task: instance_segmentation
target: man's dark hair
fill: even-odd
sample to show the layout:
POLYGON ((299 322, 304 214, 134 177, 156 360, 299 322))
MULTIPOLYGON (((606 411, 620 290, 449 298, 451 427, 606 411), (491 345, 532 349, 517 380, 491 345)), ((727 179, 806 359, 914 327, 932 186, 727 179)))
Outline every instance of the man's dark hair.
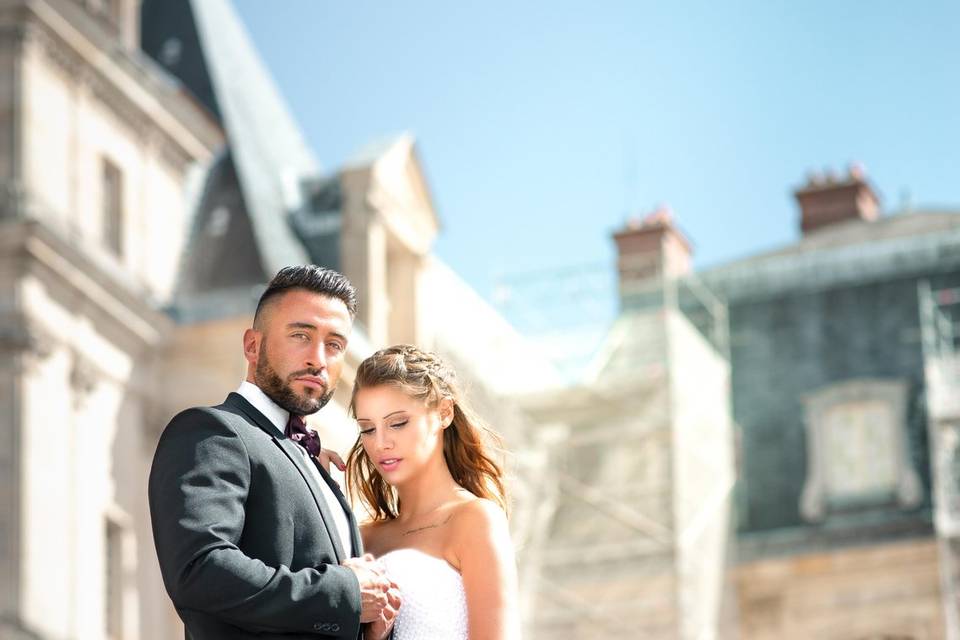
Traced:
POLYGON ((262 311, 271 299, 276 298, 289 291, 299 289, 304 290, 343 301, 351 317, 355 316, 357 309, 357 301, 356 290, 346 277, 334 270, 314 265, 297 265, 282 268, 272 279, 263 293, 260 297, 254 317, 255 327, 262 311))

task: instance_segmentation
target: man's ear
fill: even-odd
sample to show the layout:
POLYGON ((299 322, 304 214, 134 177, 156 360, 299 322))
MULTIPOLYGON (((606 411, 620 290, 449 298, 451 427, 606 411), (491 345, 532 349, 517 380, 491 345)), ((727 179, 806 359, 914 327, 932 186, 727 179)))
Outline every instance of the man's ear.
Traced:
POLYGON ((264 334, 252 328, 247 328, 243 335, 243 351, 246 361, 251 365, 256 365, 258 360, 260 349, 260 345, 264 334))

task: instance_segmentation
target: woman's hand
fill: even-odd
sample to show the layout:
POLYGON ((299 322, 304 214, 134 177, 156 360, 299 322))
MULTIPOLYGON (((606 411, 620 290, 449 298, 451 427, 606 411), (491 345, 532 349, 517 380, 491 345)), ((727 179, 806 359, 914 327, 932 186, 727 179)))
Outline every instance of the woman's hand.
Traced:
POLYGON ((386 640, 390 635, 398 612, 402 602, 397 585, 391 581, 391 588, 387 591, 388 604, 383 609, 378 619, 366 626, 363 635, 364 640, 386 640))
POLYGON ((334 450, 322 448, 320 452, 316 457, 321 466, 329 473, 331 461, 341 472, 345 471, 345 463, 339 454, 334 450))

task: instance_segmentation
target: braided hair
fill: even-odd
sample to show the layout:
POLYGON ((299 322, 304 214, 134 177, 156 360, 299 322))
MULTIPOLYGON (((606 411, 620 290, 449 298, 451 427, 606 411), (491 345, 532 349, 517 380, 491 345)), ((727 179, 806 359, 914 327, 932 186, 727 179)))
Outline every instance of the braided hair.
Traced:
MULTIPOLYGON (((453 403, 453 420, 443 432, 443 456, 453 479, 462 487, 476 496, 493 500, 506 510, 506 499, 502 478, 502 468, 491 455, 484 440, 488 439, 498 449, 501 444, 500 438, 479 419, 465 403, 453 370, 435 354, 411 345, 396 345, 378 351, 363 361, 357 371, 349 407, 351 415, 356 417, 356 396, 361 389, 382 385, 393 385, 412 397, 425 402, 428 407, 435 409, 444 398, 453 403)), ((346 477, 348 493, 352 499, 359 496, 374 521, 393 519, 399 514, 399 502, 396 490, 383 479, 366 453, 359 437, 348 455, 346 477)))

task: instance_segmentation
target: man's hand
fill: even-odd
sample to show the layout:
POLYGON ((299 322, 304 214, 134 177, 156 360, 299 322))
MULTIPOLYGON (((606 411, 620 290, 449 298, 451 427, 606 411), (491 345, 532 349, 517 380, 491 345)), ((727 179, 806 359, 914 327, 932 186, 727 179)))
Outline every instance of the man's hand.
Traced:
POLYGON ((342 565, 352 570, 358 578, 361 598, 361 608, 360 623, 376 622, 390 602, 388 594, 391 589, 396 589, 396 585, 387 578, 382 564, 369 553, 360 558, 349 558, 343 561, 342 565))
POLYGON ((391 587, 387 593, 388 602, 381 612, 380 617, 364 629, 364 640, 385 640, 389 635, 393 627, 398 612, 402 602, 399 590, 396 584, 391 581, 391 587))

